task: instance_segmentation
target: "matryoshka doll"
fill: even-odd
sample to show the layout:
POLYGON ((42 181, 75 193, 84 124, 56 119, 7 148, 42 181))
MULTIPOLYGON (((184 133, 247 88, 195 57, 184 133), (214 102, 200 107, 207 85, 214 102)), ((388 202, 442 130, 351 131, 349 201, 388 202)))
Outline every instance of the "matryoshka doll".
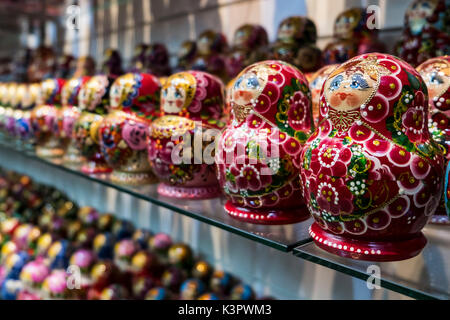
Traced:
POLYGON ((57 125, 55 134, 59 137, 60 141, 65 153, 63 159, 64 163, 81 163, 83 160, 79 150, 76 145, 73 132, 74 125, 77 119, 80 117, 81 113, 78 107, 78 96, 81 88, 90 78, 94 71, 95 63, 93 59, 87 55, 78 59, 77 66, 75 73, 77 75, 68 80, 64 86, 61 93, 62 108, 58 114, 57 125))
POLYGON ((175 68, 174 72, 179 72, 189 70, 196 56, 197 48, 196 41, 187 40, 182 43, 182 44, 178 52, 177 66, 175 68))
POLYGON ((130 72, 143 72, 145 68, 147 52, 149 47, 147 44, 141 43, 137 45, 136 45, 133 56, 131 60, 131 65, 129 69, 130 72))
POLYGON ((147 137, 150 123, 159 115, 160 84, 158 78, 150 74, 140 73, 128 73, 117 78, 110 90, 109 114, 103 120, 99 128, 99 143, 102 154, 109 166, 113 168, 113 172, 110 178, 114 182, 132 185, 139 185, 156 182, 156 177, 152 174, 147 154, 147 137))
POLYGON ((153 122, 150 127, 148 150, 148 157, 154 173, 163 182, 158 185, 158 193, 165 196, 179 198, 194 199, 209 198, 218 196, 220 191, 212 164, 214 160, 214 144, 213 139, 223 124, 220 120, 223 112, 223 83, 217 78, 207 73, 199 71, 189 71, 178 73, 170 76, 161 91, 161 106, 162 116, 153 122), (191 147, 193 145, 194 152, 190 153, 191 147))
MULTIPOLYGON (((434 140, 438 142, 443 147, 446 162, 450 161, 450 56, 443 56, 430 59, 416 68, 419 72, 427 85, 429 97, 430 112, 428 122, 428 126, 430 133, 434 140)), ((450 224, 450 221, 446 214, 445 205, 443 196, 439 206, 431 220, 432 223, 445 224, 450 224)))
POLYGON ((337 15, 334 25, 334 40, 327 45, 323 52, 325 64, 342 63, 355 56, 361 54, 385 50, 384 46, 378 40, 378 34, 376 25, 371 25, 372 21, 377 24, 376 17, 371 16, 376 13, 370 13, 366 8, 351 8, 337 15))
POLYGON ((328 65, 323 67, 313 74, 310 79, 308 79, 309 84, 309 88, 311 92, 312 100, 312 110, 314 122, 317 125, 319 117, 319 109, 320 93, 323 85, 328 76, 338 65, 333 63, 332 65, 328 65))
POLYGON ((109 49, 105 54, 105 59, 102 69, 103 73, 92 77, 84 84, 80 90, 78 97, 78 103, 81 114, 75 123, 73 132, 76 143, 81 152, 81 155, 87 159, 81 169, 83 173, 91 174, 108 173, 112 170, 107 164, 100 150, 100 144, 98 130, 105 115, 106 115, 109 102, 109 95, 110 89, 114 81, 122 73, 120 56, 117 51, 109 49))
POLYGON ((302 152, 301 174, 304 197, 315 222, 310 229, 310 235, 320 248, 341 256, 370 261, 390 261, 410 258, 418 254, 427 242, 421 231, 437 208, 442 193, 444 160, 439 146, 431 139, 428 129, 428 96, 425 82, 416 70, 404 61, 389 55, 375 53, 358 56, 341 65, 330 74, 323 86, 320 103, 320 125, 308 140, 302 152))
POLYGON ((281 60, 294 65, 299 68, 302 72, 309 72, 316 71, 322 64, 322 54, 320 49, 316 47, 317 32, 314 22, 306 17, 298 16, 293 16, 285 19, 281 22, 278 28, 276 41, 272 46, 271 51, 274 59, 281 60))
POLYGON ((305 76, 293 66, 281 61, 270 60, 252 64, 238 75, 231 90, 232 121, 220 137, 216 154, 216 160, 219 182, 228 199, 224 209, 234 218, 249 222, 265 224, 277 224, 292 223, 304 220, 309 216, 301 196, 299 172, 300 168, 300 153, 305 142, 314 126, 311 111, 311 96, 305 76))
POLYGON ((405 20, 402 40, 398 43, 397 50, 397 55, 405 60, 414 66, 420 64, 433 57, 450 54, 450 25, 448 22, 450 19, 450 0, 414 0, 407 9, 405 15, 405 20))
POLYGON ((227 73, 230 78, 234 78, 236 76, 246 67, 258 61, 265 60, 267 57, 268 36, 266 31, 263 27, 259 25, 245 24, 237 29, 234 35, 233 46, 227 54, 226 65, 227 69, 227 73))
POLYGON ((38 98, 40 83, 30 83, 32 84, 27 84, 25 90, 21 99, 21 104, 22 112, 21 117, 17 119, 16 124, 16 131, 18 136, 26 146, 30 147, 34 142, 33 138, 33 134, 31 122, 31 111, 35 106, 38 98))
POLYGON ((14 137, 15 133, 15 121, 14 114, 16 110, 16 95, 17 89, 20 84, 13 82, 7 85, 6 95, 4 99, 5 112, 4 125, 5 133, 10 137, 14 137))
POLYGON ((444 189, 445 191, 444 196, 444 200, 446 212, 448 217, 450 217, 450 162, 448 162, 447 165, 445 176, 445 182, 444 189))
POLYGON ((226 37, 222 33, 209 30, 202 32, 198 38, 196 45, 197 49, 196 56, 193 61, 191 67, 194 70, 204 71, 210 73, 223 79, 227 78, 226 71, 225 56, 223 55, 227 52, 228 45, 226 37))
POLYGON ((145 68, 146 72, 154 75, 158 77, 168 76, 171 73, 169 63, 169 54, 165 45, 160 43, 150 44, 146 53, 145 62, 145 68))
POLYGON ((37 105, 32 111, 30 117, 32 128, 36 141, 36 154, 41 157, 49 157, 49 158, 62 156, 64 152, 60 145, 59 139, 52 133, 56 124, 58 109, 60 108, 61 98, 61 90, 65 83, 65 80, 58 78, 54 78, 45 80, 41 83, 37 101, 37 105))

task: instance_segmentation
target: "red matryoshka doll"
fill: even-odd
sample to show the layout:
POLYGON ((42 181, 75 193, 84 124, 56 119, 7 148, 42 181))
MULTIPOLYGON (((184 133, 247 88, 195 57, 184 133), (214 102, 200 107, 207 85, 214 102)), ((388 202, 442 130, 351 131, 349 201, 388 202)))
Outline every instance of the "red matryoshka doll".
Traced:
POLYGON ((158 192, 163 196, 191 199, 210 198, 220 195, 220 190, 214 171, 214 139, 224 125, 220 120, 222 116, 223 109, 224 91, 222 82, 216 77, 202 71, 188 71, 178 73, 170 76, 161 91, 161 106, 162 116, 151 124, 148 147, 148 156, 153 171, 162 182, 158 187, 158 192))
POLYGON ((339 65, 333 64, 329 65, 323 67, 313 74, 309 80, 308 78, 309 84, 309 88, 311 92, 312 100, 312 111, 313 115, 314 123, 317 124, 319 119, 319 107, 320 95, 322 87, 329 74, 339 65))
POLYGON ((313 127, 311 108, 311 98, 306 77, 293 66, 284 62, 270 60, 256 63, 248 67, 239 74, 230 90, 232 120, 219 139, 216 160, 219 182, 228 199, 224 209, 233 217, 248 222, 267 224, 280 224, 297 222, 306 219, 309 215, 305 207, 300 188, 300 152, 313 127))
POLYGON ((323 86, 320 103, 320 120, 318 128, 308 140, 302 152, 301 174, 304 197, 315 222, 310 229, 310 235, 318 246, 334 254, 355 259, 378 261, 388 261, 405 259, 417 255, 427 243, 421 231, 436 209, 442 193, 444 160, 440 148, 431 138, 427 127, 428 115, 428 98, 425 82, 414 68, 394 56, 375 53, 357 56, 333 70, 323 86))
POLYGON ((191 67, 192 69, 207 72, 217 76, 222 79, 226 79, 226 64, 224 55, 228 48, 227 38, 222 33, 209 30, 207 30, 200 34, 196 44, 197 48, 197 53, 191 67))
POLYGON ((174 71, 177 72, 186 71, 184 70, 189 70, 196 56, 197 50, 197 46, 195 41, 192 41, 188 40, 183 42, 178 52, 178 58, 177 65, 174 71))
POLYGON ((338 63, 342 63, 355 56, 361 54, 385 50, 384 46, 378 41, 378 34, 375 24, 372 29, 371 23, 372 19, 376 24, 375 17, 371 17, 374 13, 370 13, 364 8, 351 8, 339 14, 335 20, 334 29, 334 40, 325 47, 324 52, 324 62, 327 64, 338 63))
POLYGON ((99 128, 99 141, 102 154, 106 161, 113 170, 110 180, 120 183, 136 185, 151 183, 156 181, 147 158, 147 136, 150 122, 159 115, 160 84, 158 78, 150 74, 140 73, 128 73, 117 78, 110 90, 109 114, 103 120, 99 128))
MULTIPOLYGON (((450 161, 450 56, 443 56, 428 60, 416 68, 427 85, 429 97, 430 113, 428 121, 428 126, 430 133, 434 140, 438 142, 443 147, 446 162, 450 161)), ((445 205, 443 197, 439 206, 431 220, 432 223, 439 223, 450 224, 450 221, 446 215, 445 205)))
POLYGON ((292 64, 299 68, 303 72, 309 72, 316 71, 322 64, 321 50, 315 46, 317 35, 316 27, 313 21, 305 17, 299 16, 294 16, 285 19, 279 24, 277 35, 277 41, 273 44, 271 49, 273 58, 275 59, 284 61, 292 64))
POLYGON ((227 55, 226 64, 228 77, 233 78, 239 74, 244 68, 258 61, 266 60, 267 56, 268 35, 266 31, 261 25, 245 24, 237 29, 234 35, 233 43, 233 47, 227 55))
POLYGON ((111 172, 112 169, 107 165, 100 150, 98 130, 105 114, 107 113, 107 109, 109 102, 109 95, 110 89, 114 81, 122 72, 120 55, 117 51, 109 49, 105 54, 105 60, 102 67, 103 74, 92 76, 81 88, 78 95, 78 104, 81 114, 77 121, 75 122, 73 134, 77 145, 81 152, 81 155, 87 159, 81 169, 84 173, 93 174, 111 172))
POLYGON ((402 39, 397 47, 397 55, 405 60, 414 66, 420 64, 433 57, 445 55, 450 53, 450 19, 450 0, 414 0, 408 8, 405 14, 405 26, 402 39))
POLYGON ((41 84, 38 95, 37 106, 32 111, 30 116, 32 127, 36 141, 36 154, 41 157, 59 157, 63 155, 64 151, 60 145, 60 142, 54 134, 54 129, 56 125, 58 110, 60 108, 61 100, 61 90, 65 83, 65 80, 58 78, 44 80, 41 84))

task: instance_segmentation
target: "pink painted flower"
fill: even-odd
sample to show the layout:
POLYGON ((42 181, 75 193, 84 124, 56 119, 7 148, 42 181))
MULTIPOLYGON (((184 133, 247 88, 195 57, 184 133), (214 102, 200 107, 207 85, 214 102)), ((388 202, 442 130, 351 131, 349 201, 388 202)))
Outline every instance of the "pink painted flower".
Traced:
POLYGON ((418 156, 414 155, 413 154, 412 162, 411 160, 410 167, 411 171, 413 175, 416 179, 424 179, 429 173, 431 168, 430 167, 429 163, 418 156))
POLYGON ((378 157, 385 156, 390 150, 392 143, 379 137, 373 137, 373 138, 367 141, 366 141, 364 145, 367 151, 371 154, 378 157))
POLYGON ((374 134, 373 131, 366 127, 365 126, 354 123, 350 128, 348 133, 349 135, 352 139, 353 140, 357 142, 364 142, 372 138, 374 134))
POLYGON ((403 132, 407 135, 410 141, 414 142, 420 140, 422 136, 427 120, 425 115, 424 100, 424 94, 420 91, 417 92, 413 102, 413 106, 409 107, 409 109, 403 114, 402 119, 403 132))
POLYGON ((285 152, 292 156, 295 156, 299 154, 302 149, 302 146, 298 140, 292 137, 289 137, 282 145, 283 148, 285 152))
POLYGON ((271 99, 266 95, 261 93, 255 102, 254 110, 255 110, 260 113, 265 113, 271 107, 272 103, 271 99))
POLYGON ((411 153, 407 151, 403 148, 399 146, 395 145, 393 145, 391 149, 388 153, 387 156, 390 161, 397 166, 402 167, 404 167, 408 165, 411 159, 411 153))
POLYGON ((291 127, 296 130, 304 130, 310 128, 310 121, 309 116, 307 111, 310 109, 310 102, 306 96, 302 92, 298 91, 291 97, 289 104, 290 106, 288 112, 288 122, 291 127))
POLYGON ((401 91, 402 87, 402 85, 400 81, 397 77, 391 76, 382 76, 380 80, 380 83, 378 92, 380 93, 389 100, 393 100, 393 99, 397 98, 401 91))
POLYGON ((350 161, 352 156, 351 150, 342 144, 342 142, 336 139, 326 139, 321 142, 320 146, 312 151, 311 164, 311 170, 316 174, 321 173, 325 175, 337 177, 344 177, 347 173, 347 165, 350 161))
POLYGON ((264 165, 259 163, 259 171, 255 165, 248 164, 244 164, 240 170, 239 175, 236 179, 236 182, 239 189, 244 190, 248 190, 257 191, 264 187, 269 185, 271 183, 272 179, 270 175, 264 175, 260 174, 261 170, 264 165))

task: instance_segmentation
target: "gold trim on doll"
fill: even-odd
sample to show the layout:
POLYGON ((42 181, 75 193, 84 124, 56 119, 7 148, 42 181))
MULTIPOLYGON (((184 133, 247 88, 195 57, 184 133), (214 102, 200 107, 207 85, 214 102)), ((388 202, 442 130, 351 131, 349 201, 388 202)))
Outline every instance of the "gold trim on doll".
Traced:
POLYGON ((430 98, 441 97, 450 87, 450 64, 448 61, 441 58, 433 58, 424 63, 420 65, 417 69, 426 83, 429 95, 430 98))
POLYGON ((168 115, 157 119, 152 123, 150 135, 154 138, 171 138, 172 136, 176 136, 181 135, 188 131, 195 129, 195 122, 189 119, 182 117, 168 115))
POLYGON ((186 114, 188 108, 191 104, 194 98, 196 90, 196 81, 195 77, 191 74, 187 72, 182 72, 171 76, 168 78, 162 89, 161 100, 161 104, 163 112, 167 113, 176 114, 182 113, 186 114))

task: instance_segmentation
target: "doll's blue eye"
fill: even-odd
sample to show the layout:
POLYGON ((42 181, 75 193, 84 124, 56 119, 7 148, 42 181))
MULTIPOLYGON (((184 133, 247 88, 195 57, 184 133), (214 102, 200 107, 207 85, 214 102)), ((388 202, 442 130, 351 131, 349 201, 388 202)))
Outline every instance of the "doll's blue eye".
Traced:
POLYGON ((259 83, 257 78, 251 78, 247 79, 247 87, 251 89, 254 89, 259 86, 259 83))
POLYGON ((354 74, 352 78, 352 83, 351 81, 350 87, 354 89, 365 89, 369 88, 369 86, 367 82, 363 77, 361 74, 354 74))
POLYGON ((179 90, 176 90, 174 95, 176 99, 177 98, 181 98, 182 96, 179 90))
POLYGON ((431 7, 429 3, 427 2, 423 2, 422 5, 423 8, 430 8, 431 7))
POLYGON ((339 75, 335 77, 332 81, 330 85, 330 90, 334 91, 335 90, 339 88, 343 79, 343 76, 341 75, 339 75))
POLYGON ((234 85, 235 88, 238 88, 242 82, 242 80, 244 79, 240 78, 237 80, 236 81, 234 85))
POLYGON ((430 82, 433 84, 442 84, 443 82, 442 78, 435 72, 430 75, 430 82))
POLYGON ((167 89, 163 90, 163 96, 166 97, 167 97, 167 89))

